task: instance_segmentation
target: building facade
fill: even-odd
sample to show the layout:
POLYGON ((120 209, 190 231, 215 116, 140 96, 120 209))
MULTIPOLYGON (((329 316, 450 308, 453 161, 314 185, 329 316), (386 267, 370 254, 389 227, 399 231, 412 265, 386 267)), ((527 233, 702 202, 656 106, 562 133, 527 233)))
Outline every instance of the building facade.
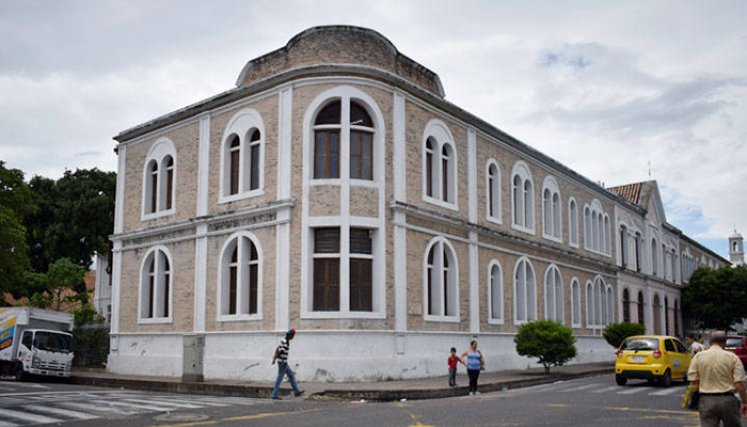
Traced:
POLYGON ((667 224, 655 182, 639 183, 644 197, 629 198, 622 187, 606 189, 445 100, 439 76, 399 52, 389 40, 372 30, 345 26, 314 27, 293 37, 284 47, 246 63, 234 89, 117 134, 119 163, 112 272, 111 352, 107 369, 120 373, 265 380, 275 377, 268 361, 287 327, 299 329, 291 358, 302 380, 339 381, 440 376, 449 347, 466 348, 470 340, 478 337, 490 370, 523 368, 535 362, 516 355, 513 338, 520 325, 536 319, 555 319, 574 329, 581 362, 609 360, 613 351, 600 336, 605 325, 628 318, 645 323, 649 331, 681 332, 678 295, 692 265, 723 265, 726 261, 667 224), (638 263, 631 262, 634 247, 638 263))

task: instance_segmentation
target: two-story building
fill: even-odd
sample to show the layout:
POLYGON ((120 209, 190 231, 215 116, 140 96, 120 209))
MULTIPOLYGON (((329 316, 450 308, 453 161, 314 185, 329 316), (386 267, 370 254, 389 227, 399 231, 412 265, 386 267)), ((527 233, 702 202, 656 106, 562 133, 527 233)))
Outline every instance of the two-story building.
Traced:
POLYGON ((655 183, 632 184, 639 192, 629 196, 626 186, 608 190, 446 100, 438 75, 399 52, 389 40, 373 30, 346 26, 314 27, 295 36, 282 48, 248 62, 230 90, 117 134, 119 162, 114 236, 110 370, 119 373, 267 380, 275 375, 268 362, 278 341, 288 327, 299 329, 290 358, 302 380, 333 381, 442 376, 449 347, 465 348, 477 336, 491 370, 522 368, 535 363, 516 354, 513 339, 519 326, 535 319, 554 319, 572 328, 577 338, 578 362, 610 360, 612 350, 600 336, 603 326, 623 319, 644 320, 649 331, 680 333, 679 295, 687 259, 697 264, 720 265, 726 262, 667 223, 655 183))

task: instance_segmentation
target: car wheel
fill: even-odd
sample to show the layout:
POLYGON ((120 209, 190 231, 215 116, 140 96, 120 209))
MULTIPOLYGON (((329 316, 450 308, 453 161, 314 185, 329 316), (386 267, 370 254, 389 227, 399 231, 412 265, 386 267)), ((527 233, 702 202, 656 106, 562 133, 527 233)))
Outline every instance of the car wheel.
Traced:
POLYGON ((664 374, 661 378, 660 383, 662 387, 669 387, 672 385, 672 381, 671 374, 669 370, 666 370, 664 374))
POLYGON ((621 375, 616 375, 615 378, 617 385, 622 386, 626 385, 627 381, 627 378, 621 375))

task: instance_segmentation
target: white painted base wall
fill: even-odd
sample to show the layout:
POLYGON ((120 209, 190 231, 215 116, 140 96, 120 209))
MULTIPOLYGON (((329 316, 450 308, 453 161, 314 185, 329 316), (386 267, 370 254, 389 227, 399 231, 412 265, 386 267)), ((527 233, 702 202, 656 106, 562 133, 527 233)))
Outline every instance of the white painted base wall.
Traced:
MULTIPOLYGON (((447 375, 446 361, 451 347, 456 347, 459 355, 468 348, 473 335, 445 333, 410 333, 347 331, 301 331, 292 342, 289 360, 300 381, 329 382, 373 381, 392 379, 411 379, 447 375)), ((224 379, 251 381, 273 381, 278 369, 270 363, 275 348, 283 335, 270 333, 206 334, 203 365, 205 380, 224 379)), ((121 374, 180 377, 182 373, 182 335, 127 335, 112 338, 119 341, 109 356, 108 371, 121 374)), ((487 371, 495 371, 540 367, 536 360, 518 356, 515 350, 513 334, 484 334, 476 337, 486 360, 487 371)), ((569 364, 614 361, 614 350, 601 337, 579 336, 576 344, 579 355, 569 364)))

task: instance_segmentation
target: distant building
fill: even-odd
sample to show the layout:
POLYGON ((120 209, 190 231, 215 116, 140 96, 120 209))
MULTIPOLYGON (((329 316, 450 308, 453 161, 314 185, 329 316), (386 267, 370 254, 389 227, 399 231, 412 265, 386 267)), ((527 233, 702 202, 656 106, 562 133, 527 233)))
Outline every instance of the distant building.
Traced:
POLYGON ((624 320, 642 322, 649 332, 681 334, 680 293, 696 266, 722 266, 728 262, 668 224, 655 181, 606 189, 446 100, 439 76, 406 56, 378 32, 353 26, 314 27, 293 37, 286 46, 246 63, 233 89, 117 134, 119 163, 113 242, 111 344, 108 369, 119 373, 263 380, 275 378, 268 360, 287 327, 300 329, 291 354, 301 380, 335 381, 425 377, 444 374, 444 356, 450 347, 464 348, 477 336, 491 370, 524 368, 537 362, 516 355, 513 339, 520 325, 536 319, 554 319, 572 328, 577 339, 578 362, 607 361, 612 351, 600 335, 605 325, 624 320))
POLYGON ((741 234, 735 229, 729 237, 729 254, 731 263, 736 266, 745 265, 744 254, 743 238, 741 234))

